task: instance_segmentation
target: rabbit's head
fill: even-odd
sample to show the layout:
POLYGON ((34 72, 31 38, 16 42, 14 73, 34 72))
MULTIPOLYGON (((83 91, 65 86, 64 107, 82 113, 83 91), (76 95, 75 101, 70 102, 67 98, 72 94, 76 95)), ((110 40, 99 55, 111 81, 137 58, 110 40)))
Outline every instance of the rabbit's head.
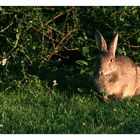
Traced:
POLYGON ((115 53, 117 46, 118 38, 118 34, 116 34, 116 35, 110 44, 109 48, 107 48, 106 42, 105 40, 99 31, 96 31, 95 37, 97 42, 97 44, 100 50, 100 55, 101 57, 99 67, 99 74, 106 75, 111 74, 111 73, 116 71, 117 69, 117 65, 115 59, 115 53))

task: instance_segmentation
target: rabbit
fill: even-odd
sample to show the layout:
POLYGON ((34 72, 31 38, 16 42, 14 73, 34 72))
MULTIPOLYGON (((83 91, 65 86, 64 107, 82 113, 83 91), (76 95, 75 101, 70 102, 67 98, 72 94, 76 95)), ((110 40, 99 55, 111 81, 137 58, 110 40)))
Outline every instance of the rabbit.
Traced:
POLYGON ((98 47, 100 51, 100 60, 99 65, 97 78, 96 76, 95 81, 98 91, 105 93, 104 99, 107 100, 112 95, 119 99, 123 99, 125 98, 132 97, 135 95, 140 94, 140 67, 139 67, 136 65, 134 63, 131 59, 125 56, 123 56, 115 55, 116 49, 117 49, 118 39, 118 33, 116 34, 114 38, 110 44, 109 48, 107 48, 106 42, 104 38, 99 31, 96 30, 95 36, 98 47))

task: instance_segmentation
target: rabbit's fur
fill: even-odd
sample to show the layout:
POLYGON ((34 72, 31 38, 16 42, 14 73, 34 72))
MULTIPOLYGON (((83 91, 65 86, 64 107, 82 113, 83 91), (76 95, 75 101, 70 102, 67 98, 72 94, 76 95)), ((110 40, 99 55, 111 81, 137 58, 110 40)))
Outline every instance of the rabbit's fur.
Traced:
POLYGON ((100 54, 101 54, 97 78, 95 79, 96 85, 99 91, 106 93, 105 97, 107 97, 111 95, 115 95, 118 98, 131 97, 139 93, 140 93, 140 67, 136 66, 133 61, 129 58, 125 56, 115 56, 118 40, 118 34, 116 34, 109 47, 108 49, 105 40, 99 31, 96 31, 95 37, 99 48, 100 50, 100 54))

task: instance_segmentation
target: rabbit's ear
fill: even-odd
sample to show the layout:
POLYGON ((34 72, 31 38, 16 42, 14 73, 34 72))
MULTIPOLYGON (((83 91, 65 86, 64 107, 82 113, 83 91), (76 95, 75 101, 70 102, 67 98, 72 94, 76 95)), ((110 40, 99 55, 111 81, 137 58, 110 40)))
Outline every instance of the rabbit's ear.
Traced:
POLYGON ((117 48, 118 40, 118 32, 112 41, 110 45, 109 52, 110 53, 112 53, 115 58, 115 53, 117 48))
POLYGON ((98 30, 96 30, 95 35, 96 41, 99 48, 101 52, 107 52, 107 47, 106 42, 104 38, 98 30))

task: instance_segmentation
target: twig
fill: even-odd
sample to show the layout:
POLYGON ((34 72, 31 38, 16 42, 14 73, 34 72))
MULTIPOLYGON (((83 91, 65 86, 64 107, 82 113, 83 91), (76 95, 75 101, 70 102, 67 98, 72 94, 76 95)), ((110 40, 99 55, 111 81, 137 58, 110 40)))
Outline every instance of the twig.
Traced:
POLYGON ((63 35, 65 34, 60 31, 48 25, 48 28, 55 31, 56 32, 57 32, 62 35, 65 36, 63 35))
POLYGON ((56 16, 52 19, 50 20, 46 23, 45 22, 45 26, 46 26, 54 20, 61 16, 65 14, 66 13, 60 13, 60 14, 56 16))
POLYGON ((59 51, 59 49, 61 49, 59 46, 65 41, 67 37, 71 35, 72 33, 77 31, 77 29, 74 29, 72 30, 65 35, 61 40, 59 44, 55 47, 53 53, 52 53, 49 55, 47 60, 49 61, 53 55, 59 51))
MULTIPOLYGON (((49 25, 48 24, 48 29, 53 30, 56 32, 57 32, 62 35, 65 35, 63 33, 58 30, 54 28, 49 25)), ((45 35, 46 36, 48 35, 44 34, 44 32, 42 30, 38 29, 37 28, 33 26, 32 28, 40 33, 45 35)))
POLYGON ((13 22, 13 20, 9 25, 0 31, 0 32, 4 32, 6 30, 11 26, 12 26, 13 22))
POLYGON ((140 32, 140 30, 137 30, 137 31, 132 34, 132 35, 125 39, 125 42, 131 38, 135 35, 140 32))
POLYGON ((69 51, 75 51, 80 49, 78 48, 73 48, 69 49, 65 47, 66 50, 69 51))
POLYGON ((67 13, 71 11, 72 11, 73 8, 70 9, 63 13, 61 13, 57 15, 53 18, 48 21, 48 22, 43 25, 47 26, 48 26, 48 24, 52 22, 54 20, 67 13))
POLYGON ((72 30, 65 35, 60 42, 56 47, 57 49, 67 37, 74 32, 78 31, 76 30, 78 29, 74 29, 72 30))
POLYGON ((127 47, 132 48, 139 48, 140 46, 132 46, 130 45, 127 47))
POLYGON ((17 33, 16 35, 16 39, 15 43, 13 47, 16 48, 18 44, 20 36, 20 33, 17 33))

